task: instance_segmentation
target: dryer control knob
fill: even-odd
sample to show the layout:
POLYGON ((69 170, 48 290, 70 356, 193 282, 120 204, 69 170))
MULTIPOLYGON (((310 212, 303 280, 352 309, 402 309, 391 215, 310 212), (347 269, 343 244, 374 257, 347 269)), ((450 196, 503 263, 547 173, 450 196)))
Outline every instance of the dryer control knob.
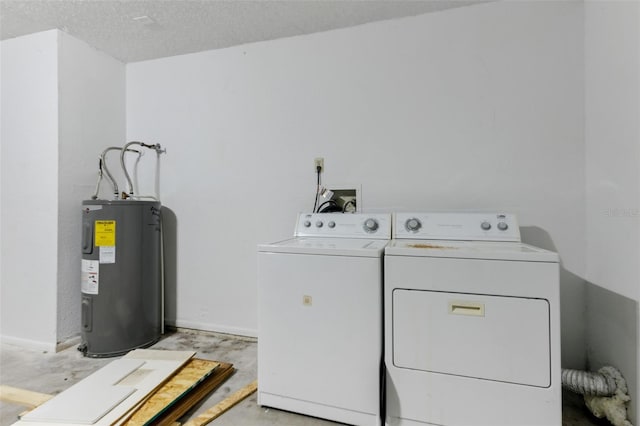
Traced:
POLYGON ((310 227, 311 226, 311 222, 307 220, 307 221, 304 222, 304 226, 306 227, 310 227))
POLYGON ((378 222, 374 219, 370 218, 364 222, 363 227, 366 232, 373 232, 377 230, 379 225, 378 226, 378 222))
POLYGON ((420 221, 416 218, 409 218, 405 223, 405 229, 411 232, 416 232, 420 229, 422 225, 420 221))
POLYGON ((505 222, 499 222, 497 225, 498 229, 502 231, 506 231, 508 228, 508 224, 505 222))
POLYGON ((486 231, 490 230, 491 228, 491 224, 488 222, 486 221, 481 223, 481 228, 486 231))
POLYGON ((315 225, 316 225, 317 228, 321 228, 323 226, 323 222, 321 221, 317 221, 315 225))
POLYGON ((329 223, 328 221, 328 227, 330 228, 334 228, 336 224, 335 223, 334 221, 330 221, 329 223))

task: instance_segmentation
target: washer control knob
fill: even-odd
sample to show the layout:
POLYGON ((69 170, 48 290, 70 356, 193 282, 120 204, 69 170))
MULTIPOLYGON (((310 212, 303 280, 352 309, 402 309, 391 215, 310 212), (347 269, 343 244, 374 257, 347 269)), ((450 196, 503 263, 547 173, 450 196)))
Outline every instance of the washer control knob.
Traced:
POLYGON ((422 226, 422 225, 419 219, 415 218, 409 218, 405 223, 405 227, 408 231, 413 232, 417 232, 422 226))
POLYGON ((311 222, 307 220, 308 221, 305 221, 303 225, 308 228, 309 227, 311 226, 311 222))
POLYGON ((364 222, 363 227, 366 232, 375 232, 378 228, 378 223, 375 219, 371 218, 369 218, 364 222))
POLYGON ((322 228, 323 224, 323 222, 321 221, 317 221, 315 225, 316 225, 317 228, 322 228))
POLYGON ((508 228, 508 224, 505 222, 499 222, 497 225, 498 229, 502 231, 506 231, 508 228))
POLYGON ((487 231, 491 229, 491 224, 489 222, 485 221, 481 223, 481 229, 487 231))
POLYGON ((336 224, 335 223, 334 221, 330 221, 329 223, 328 221, 328 227, 330 228, 334 228, 336 224))

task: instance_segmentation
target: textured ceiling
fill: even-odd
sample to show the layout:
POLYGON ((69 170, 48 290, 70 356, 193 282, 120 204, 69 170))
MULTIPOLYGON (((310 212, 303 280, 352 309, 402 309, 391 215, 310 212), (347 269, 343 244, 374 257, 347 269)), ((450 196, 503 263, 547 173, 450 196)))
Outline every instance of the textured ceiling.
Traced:
POLYGON ((335 29, 376 21, 416 15, 487 1, 483 0, 426 0, 416 1, 394 0, 379 1, 373 0, 290 0, 286 1, 268 0, 246 1, 234 0, 0 0, 0 40, 56 28, 66 32, 126 63, 182 54, 335 29))

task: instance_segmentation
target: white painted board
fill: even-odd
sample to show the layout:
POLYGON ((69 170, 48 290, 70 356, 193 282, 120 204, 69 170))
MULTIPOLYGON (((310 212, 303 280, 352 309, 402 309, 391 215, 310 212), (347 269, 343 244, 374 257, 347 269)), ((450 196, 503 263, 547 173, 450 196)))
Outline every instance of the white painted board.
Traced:
POLYGON ((121 358, 112 362, 27 414, 17 424, 36 426, 45 424, 85 425, 90 424, 101 425, 110 425, 116 422, 165 381, 196 353, 191 351, 170 351, 137 349, 121 358))
POLYGON ((94 424, 107 413, 130 395, 135 392, 135 388, 128 386, 114 386, 114 384, 142 366, 145 362, 141 360, 131 359, 121 359, 114 361, 30 412, 22 417, 26 421, 40 421, 60 423, 94 424))

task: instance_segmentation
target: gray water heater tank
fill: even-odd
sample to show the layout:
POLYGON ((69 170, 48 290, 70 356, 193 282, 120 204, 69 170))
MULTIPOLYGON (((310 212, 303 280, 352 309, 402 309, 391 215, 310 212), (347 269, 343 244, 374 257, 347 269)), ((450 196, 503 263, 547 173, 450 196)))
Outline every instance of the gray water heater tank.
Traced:
POLYGON ((82 293, 81 326, 82 343, 79 348, 87 357, 108 357, 121 355, 133 349, 150 346, 160 339, 163 319, 162 311, 161 254, 161 203, 152 201, 114 200, 87 200, 82 202, 82 247, 81 288, 82 293))

